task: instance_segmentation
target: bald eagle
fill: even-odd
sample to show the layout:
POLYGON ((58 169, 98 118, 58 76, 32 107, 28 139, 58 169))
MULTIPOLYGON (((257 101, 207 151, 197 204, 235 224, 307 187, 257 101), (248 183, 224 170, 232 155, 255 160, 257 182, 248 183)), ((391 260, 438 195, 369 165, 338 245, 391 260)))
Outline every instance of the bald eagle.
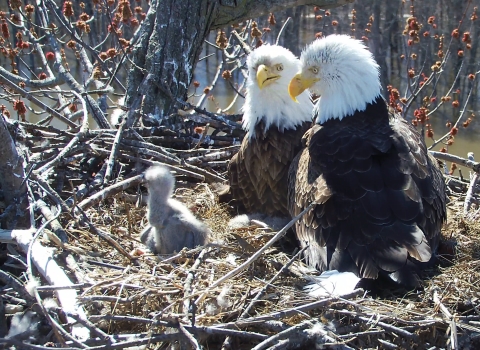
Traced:
POLYGON ((301 54, 301 70, 289 83, 289 93, 293 99, 307 89, 321 96, 314 108, 315 124, 305 136, 306 147, 293 159, 288 178, 288 205, 291 216, 297 215, 313 201, 315 206, 295 224, 297 238, 303 247, 308 246, 305 253, 308 263, 322 270, 335 270, 354 273, 361 278, 376 279, 380 276, 386 276, 405 286, 414 287, 420 284, 418 275, 420 263, 430 262, 438 245, 441 227, 446 219, 446 192, 442 175, 426 148, 424 141, 414 127, 400 116, 390 111, 381 94, 378 65, 363 43, 345 35, 331 35, 309 44, 301 54))
POLYGON ((246 62, 249 74, 246 85, 246 97, 243 109, 242 125, 246 133, 238 153, 230 161, 228 171, 230 190, 232 197, 242 209, 249 213, 261 213, 273 216, 288 215, 287 202, 287 182, 288 170, 292 160, 301 148, 301 139, 305 131, 311 126, 313 105, 307 92, 299 94, 299 104, 291 100, 288 94, 288 85, 290 80, 296 73, 300 67, 300 61, 287 49, 280 46, 267 44, 259 47, 249 54, 246 62))

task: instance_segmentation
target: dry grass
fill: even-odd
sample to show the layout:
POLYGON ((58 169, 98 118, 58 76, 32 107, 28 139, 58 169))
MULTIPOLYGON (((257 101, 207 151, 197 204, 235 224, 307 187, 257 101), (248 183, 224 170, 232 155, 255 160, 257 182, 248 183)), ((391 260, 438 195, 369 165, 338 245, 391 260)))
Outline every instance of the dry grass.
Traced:
MULTIPOLYGON (((239 333, 232 338, 237 348, 251 348, 264 339, 254 334, 261 334, 269 337, 297 325, 300 336, 297 345, 306 348, 314 343, 339 344, 352 348, 428 348, 432 347, 451 348, 452 342, 457 342, 457 348, 480 346, 480 311, 478 307, 480 294, 480 223, 464 221, 456 203, 449 204, 450 218, 443 231, 445 241, 457 243, 448 245, 445 251, 455 250, 455 257, 432 269, 423 290, 410 292, 391 290, 376 295, 359 293, 347 299, 333 297, 303 312, 296 312, 294 308, 317 301, 301 291, 307 280, 301 276, 309 270, 301 260, 296 259, 292 265, 266 288, 265 293, 253 306, 246 317, 240 319, 240 315, 253 299, 292 257, 292 252, 282 250, 279 245, 270 249, 244 271, 215 288, 209 288, 213 283, 240 264, 266 243, 275 234, 257 227, 229 230, 226 224, 232 216, 227 205, 219 205, 212 189, 205 184, 177 188, 175 196, 211 227, 215 244, 202 250, 186 251, 164 260, 147 252, 137 237, 146 223, 144 206, 140 206, 115 198, 88 210, 88 215, 96 226, 110 233, 135 259, 131 261, 107 243, 87 230, 83 231, 67 227, 68 232, 77 247, 81 247, 87 254, 76 258, 80 268, 75 274, 78 281, 87 284, 80 296, 91 321, 108 334, 129 334, 146 335, 162 335, 177 332, 181 323, 190 327, 192 321, 197 328, 187 329, 208 349, 220 349, 227 333, 223 334, 218 331, 234 329, 239 333)), ((282 338, 262 348, 282 343, 282 338)), ((172 336, 171 341, 178 341, 178 337, 172 336)))

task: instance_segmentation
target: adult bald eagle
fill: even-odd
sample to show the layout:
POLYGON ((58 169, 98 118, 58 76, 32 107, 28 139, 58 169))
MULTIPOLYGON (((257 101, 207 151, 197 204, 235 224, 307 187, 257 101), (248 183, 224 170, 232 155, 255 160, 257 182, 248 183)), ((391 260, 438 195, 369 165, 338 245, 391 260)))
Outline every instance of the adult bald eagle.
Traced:
POLYGON ((299 104, 291 100, 288 94, 288 85, 290 80, 296 73, 300 67, 300 61, 287 49, 277 45, 262 45, 249 54, 246 62, 249 74, 246 85, 246 97, 243 109, 244 114, 242 122, 246 135, 237 154, 230 160, 228 172, 231 196, 248 213, 261 213, 273 216, 288 215, 287 202, 287 182, 288 170, 292 160, 301 148, 301 139, 304 133, 311 125, 313 105, 307 92, 299 94, 299 104))
POLYGON ((345 35, 332 35, 325 38, 317 40, 305 48, 301 55, 301 70, 289 83, 289 92, 293 99, 307 88, 321 96, 314 108, 315 124, 305 136, 306 146, 293 161, 289 171, 289 211, 293 217, 314 201, 316 205, 295 225, 297 237, 302 246, 307 246, 306 257, 308 263, 322 270, 350 271, 363 278, 375 279, 385 274, 395 281, 408 286, 419 286, 417 262, 430 262, 438 245, 441 227, 446 218, 446 198, 445 185, 441 174, 418 132, 400 116, 390 112, 380 93, 379 68, 372 55, 362 43, 345 35))

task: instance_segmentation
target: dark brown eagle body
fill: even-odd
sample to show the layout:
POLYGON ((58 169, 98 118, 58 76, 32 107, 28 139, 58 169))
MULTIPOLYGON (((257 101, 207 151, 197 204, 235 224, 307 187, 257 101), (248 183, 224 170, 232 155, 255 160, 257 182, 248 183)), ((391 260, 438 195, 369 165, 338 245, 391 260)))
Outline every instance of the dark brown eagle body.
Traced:
POLYGON ((369 103, 364 111, 340 119, 330 119, 321 125, 317 124, 309 131, 306 148, 293 160, 289 173, 289 211, 292 216, 297 215, 312 202, 318 203, 295 224, 297 237, 303 247, 307 246, 306 257, 308 263, 322 270, 352 271, 360 277, 376 279, 380 274, 387 274, 394 280, 407 285, 418 285, 414 262, 427 262, 431 260, 438 245, 441 226, 446 218, 446 198, 445 185, 441 173, 428 153, 424 142, 416 130, 401 117, 389 113, 385 102, 380 96, 373 103, 369 103))
POLYGON ((248 213, 263 213, 269 216, 282 216, 289 215, 287 204, 287 193, 288 169, 293 159, 302 148, 301 140, 303 135, 311 124, 306 122, 294 129, 280 130, 276 127, 271 127, 265 132, 265 125, 262 120, 255 127, 255 135, 251 138, 245 137, 237 154, 231 159, 228 169, 230 188, 231 193, 237 204, 248 213))

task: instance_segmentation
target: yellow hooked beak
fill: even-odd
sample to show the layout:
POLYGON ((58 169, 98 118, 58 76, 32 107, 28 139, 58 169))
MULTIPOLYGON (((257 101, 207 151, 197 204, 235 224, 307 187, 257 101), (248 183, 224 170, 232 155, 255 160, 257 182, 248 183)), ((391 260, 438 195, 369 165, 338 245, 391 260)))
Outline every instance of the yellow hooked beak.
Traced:
POLYGON ((258 85, 262 90, 264 87, 269 85, 275 81, 280 78, 280 76, 275 74, 271 71, 271 68, 263 64, 258 67, 256 76, 258 85))
POLYGON ((309 88, 315 83, 321 79, 317 78, 307 78, 303 77, 301 73, 297 73, 292 79, 289 84, 288 89, 290 97, 296 102, 298 102, 296 98, 299 95, 305 90, 309 88))

